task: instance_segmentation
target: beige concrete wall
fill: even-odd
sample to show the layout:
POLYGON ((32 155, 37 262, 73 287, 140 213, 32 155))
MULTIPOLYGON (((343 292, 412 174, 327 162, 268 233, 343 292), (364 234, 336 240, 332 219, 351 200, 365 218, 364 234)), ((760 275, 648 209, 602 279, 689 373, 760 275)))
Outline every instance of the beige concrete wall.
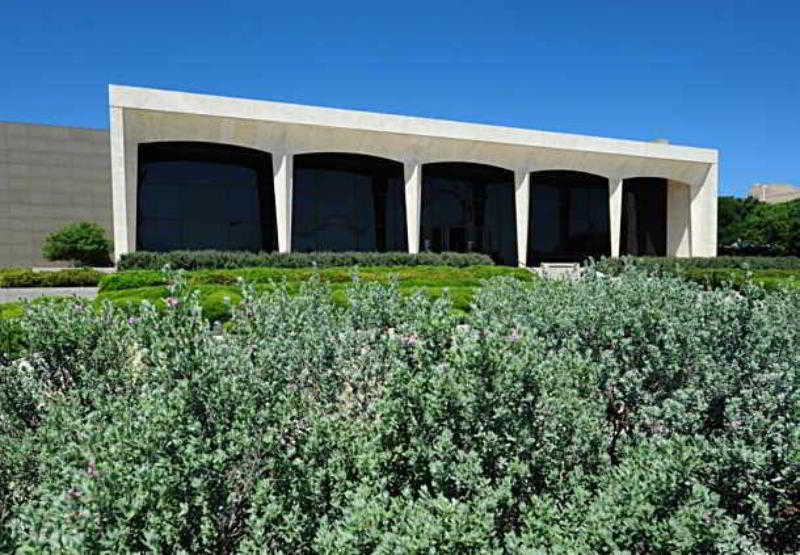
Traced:
MULTIPOLYGON (((279 242, 280 250, 290 250, 292 177, 291 156, 314 152, 349 152, 383 157, 405 164, 409 250, 419 249, 419 185, 421 165, 432 162, 458 161, 488 164, 516 172, 516 198, 520 201, 529 198, 529 182, 519 177, 540 170, 576 170, 604 176, 616 184, 629 177, 659 177, 689 185, 692 194, 688 208, 670 214, 671 236, 690 235, 692 256, 713 256, 716 251, 716 151, 683 146, 554 133, 388 115, 135 88, 111 86, 110 95, 115 237, 118 256, 135 248, 136 224, 137 150, 140 143, 163 141, 208 141, 253 148, 273 154, 279 242)), ((526 230, 536 222, 529 222, 527 209, 517 207, 519 263, 524 263, 526 230)), ((619 246, 618 188, 611 188, 612 245, 619 246)), ((688 256, 685 248, 674 250, 688 256)))
POLYGON ((112 223, 110 154, 108 131, 19 123, 0 123, 0 266, 59 266, 65 262, 48 262, 41 256, 41 247, 46 236, 74 221, 92 221, 101 225, 111 238, 112 223))

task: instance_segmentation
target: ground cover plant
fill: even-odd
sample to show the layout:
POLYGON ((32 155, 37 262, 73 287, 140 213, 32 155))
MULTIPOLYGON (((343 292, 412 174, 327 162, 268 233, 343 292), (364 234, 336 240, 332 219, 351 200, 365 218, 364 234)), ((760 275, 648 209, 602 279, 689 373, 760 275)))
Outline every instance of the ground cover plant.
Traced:
POLYGON ((262 267, 294 268, 348 266, 410 266, 425 265, 458 267, 495 264, 488 255, 477 253, 467 253, 445 252, 441 253, 427 252, 412 254, 405 252, 327 252, 293 253, 199 250, 185 250, 183 251, 157 252, 138 251, 122 255, 118 263, 119 270, 143 269, 158 270, 167 265, 175 269, 187 270, 262 267))
POLYGON ((576 283, 542 281, 531 287, 511 278, 494 278, 479 290, 470 313, 455 314, 446 296, 401 295, 397 285, 350 279, 343 307, 332 300, 330 285, 313 278, 291 296, 284 285, 262 295, 247 285, 225 330, 205 320, 195 292, 175 275, 163 300, 119 308, 107 302, 95 310, 79 300, 34 303, 20 319, 24 350, 0 366, 0 549, 9 551, 370 552, 791 552, 800 549, 800 332, 796 325, 800 296, 796 291, 710 289, 672 276, 653 277, 630 269, 613 280, 590 275, 576 283))

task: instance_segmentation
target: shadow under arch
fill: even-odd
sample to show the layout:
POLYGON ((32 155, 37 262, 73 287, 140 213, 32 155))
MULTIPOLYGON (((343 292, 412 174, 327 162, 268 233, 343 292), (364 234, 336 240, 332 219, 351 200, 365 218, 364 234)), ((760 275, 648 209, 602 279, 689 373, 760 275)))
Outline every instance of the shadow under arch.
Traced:
POLYGON ((136 248, 140 250, 163 251, 182 249, 205 249, 265 251, 277 251, 277 231, 271 154, 255 149, 221 143, 186 141, 164 141, 138 144, 138 155, 136 248))
POLYGON ((363 154, 336 152, 322 152, 294 155, 292 229, 292 250, 297 252, 318 251, 408 251, 403 164, 389 159, 363 154))
POLYGON ((529 212, 528 251, 527 260, 529 265, 537 265, 543 262, 580 262, 589 257, 598 258, 611 255, 608 178, 590 173, 568 170, 544 170, 530 173, 531 190, 529 212))
POLYGON ((623 180, 621 221, 620 222, 620 254, 638 256, 666 256, 668 238, 668 179, 656 177, 631 177, 623 180))
POLYGON ((517 266, 516 216, 514 201, 514 175, 512 171, 494 166, 469 162, 435 162, 422 165, 421 246, 426 251, 480 252, 488 254, 499 264, 517 266))

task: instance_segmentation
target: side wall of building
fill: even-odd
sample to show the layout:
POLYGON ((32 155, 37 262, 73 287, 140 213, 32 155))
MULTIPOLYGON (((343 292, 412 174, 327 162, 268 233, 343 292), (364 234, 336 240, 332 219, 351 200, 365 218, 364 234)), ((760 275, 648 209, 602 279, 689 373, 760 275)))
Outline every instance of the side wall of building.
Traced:
POLYGON ((41 251, 46 236, 72 222, 81 221, 94 221, 106 230, 108 238, 113 239, 110 155, 108 131, 19 123, 0 123, 0 266, 63 266, 65 262, 48 262, 43 257, 41 251))

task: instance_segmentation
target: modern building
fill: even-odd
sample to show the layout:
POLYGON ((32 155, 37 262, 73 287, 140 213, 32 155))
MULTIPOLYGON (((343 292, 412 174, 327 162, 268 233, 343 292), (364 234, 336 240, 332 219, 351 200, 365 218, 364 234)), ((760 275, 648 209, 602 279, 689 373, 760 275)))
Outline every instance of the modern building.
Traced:
MULTIPOLYGON (((534 266, 544 262, 580 261, 588 256, 650 255, 715 256, 718 151, 656 142, 642 142, 261 101, 111 85, 110 89, 110 179, 103 192, 95 185, 91 192, 49 170, 53 215, 76 195, 97 195, 98 209, 88 218, 84 209, 68 213, 70 219, 93 219, 105 225, 112 212, 116 256, 137 250, 197 249, 201 248, 294 251, 333 250, 388 251, 472 251, 488 253, 501 264, 534 266), (99 205, 110 189, 113 201, 111 210, 99 205)), ((68 162, 75 169, 92 166, 77 151, 68 162)), ((96 167, 92 184, 108 179, 108 166, 96 167)), ((8 166, 0 157, 0 195, 8 166)), ((0 250, 0 265, 17 255, 16 247, 4 256, 0 250)), ((88 158, 109 157, 99 146, 88 158)), ((12 140, 19 156, 29 148, 12 140)), ((8 212, 28 199, 14 198, 8 212)), ((26 239, 26 246, 40 241, 39 236, 26 239)), ((15 191, 30 182, 15 180, 15 191)))
POLYGON ((764 184, 758 183, 750 187, 749 192, 749 196, 763 202, 771 204, 777 204, 794 200, 800 199, 800 187, 787 184, 771 183, 773 184, 764 184))

